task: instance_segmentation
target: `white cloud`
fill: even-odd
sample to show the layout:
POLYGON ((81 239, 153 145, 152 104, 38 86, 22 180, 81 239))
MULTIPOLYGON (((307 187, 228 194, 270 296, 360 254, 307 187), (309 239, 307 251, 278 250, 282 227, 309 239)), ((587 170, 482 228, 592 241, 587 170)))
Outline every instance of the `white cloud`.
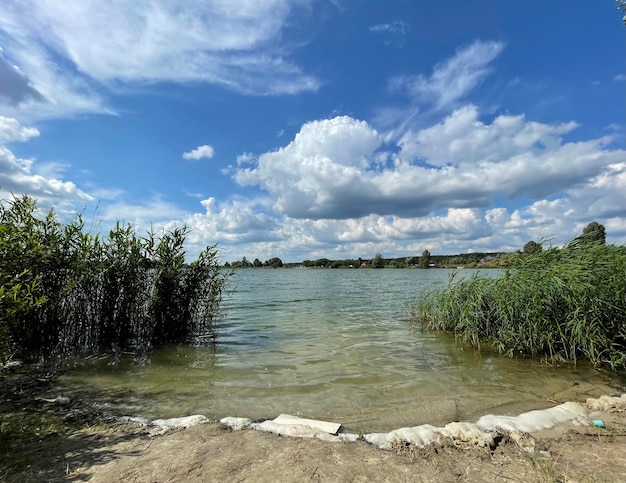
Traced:
POLYGON ((67 201, 93 201, 92 197, 78 188, 73 182, 50 177, 35 173, 34 160, 18 158, 4 146, 0 146, 0 187, 4 197, 9 193, 27 194, 37 199, 50 202, 67 201))
POLYGON ((549 149, 558 148, 562 142, 561 136, 570 132, 578 126, 575 122, 563 123, 552 125, 526 121, 524 115, 501 115, 495 118, 489 126, 479 120, 478 108, 473 105, 467 105, 455 111, 439 123, 416 132, 409 131, 397 142, 401 148, 401 157, 408 160, 419 159, 427 160, 428 164, 435 166, 466 164, 474 164, 487 161, 498 161, 527 153, 539 153, 549 149))
POLYGON ((411 30, 411 25, 402 21, 395 21, 393 22, 374 25, 369 28, 370 32, 381 35, 385 45, 389 45, 397 47, 401 47, 404 45, 406 34, 411 30))
POLYGON ((239 155, 236 158, 236 162, 238 166, 240 166, 244 164, 251 164, 257 160, 257 157, 252 153, 246 152, 239 155))
POLYGON ((33 137, 39 136, 39 131, 35 128, 22 126, 16 119, 0 116, 0 142, 25 141, 33 137))
POLYGON ((218 203, 215 198, 211 197, 200 202, 205 211, 185 215, 183 221, 190 231, 187 239, 190 245, 190 254, 197 253, 206 246, 218 243, 223 256, 231 260, 241 259, 241 256, 270 258, 274 256, 285 256, 292 242, 283 239, 277 232, 279 225, 275 217, 269 214, 269 206, 265 200, 235 199, 222 203, 218 203), (276 244, 280 244, 284 251, 273 251, 276 244))
POLYGON ((212 146, 208 145, 201 145, 189 152, 183 153, 182 158, 189 160, 198 160, 204 158, 211 159, 214 155, 214 150, 212 146))
POLYGON ((426 216, 439 210, 458 209, 483 209, 491 206, 496 195, 512 199, 525 198, 536 200, 556 195, 610 172, 611 167, 623 159, 624 151, 607 149, 612 139, 608 137, 581 142, 564 142, 562 136, 576 128, 577 123, 546 124, 526 121, 524 116, 501 115, 488 125, 478 120, 478 110, 473 106, 467 106, 454 112, 439 124, 416 132, 409 131, 398 142, 399 152, 381 152, 381 135, 366 123, 346 116, 307 123, 287 146, 259 156, 256 166, 237 169, 233 178, 241 185, 257 185, 268 193, 274 201, 274 211, 294 218, 333 219, 360 218, 371 214, 407 217, 426 216))
MULTIPOLYGON (((604 222, 609 235, 609 242, 623 242, 626 232, 624 207, 626 203, 626 166, 623 151, 615 151, 613 161, 603 167, 597 175, 584 179, 551 199, 544 198, 510 209, 503 206, 489 206, 493 200, 487 199, 484 206, 459 208, 452 206, 464 195, 462 183, 452 185, 440 195, 439 210, 416 216, 397 214, 383 215, 372 213, 344 218, 298 218, 271 212, 276 200, 271 198, 248 199, 236 198, 226 202, 219 202, 213 197, 201 201, 202 211, 194 213, 188 213, 158 198, 138 205, 116 203, 103 210, 110 223, 120 218, 147 229, 150 222, 159 230, 185 225, 191 230, 187 238, 189 255, 194 257, 203 247, 218 242, 224 260, 234 261, 242 257, 266 259, 279 255, 285 262, 325 257, 337 259, 345 258, 370 257, 379 252, 388 257, 418 255, 425 249, 438 254, 465 253, 469 251, 519 251, 528 240, 552 239, 554 244, 561 244, 578 235, 586 224, 594 220, 604 222)), ((424 191, 425 198, 436 192, 436 185, 447 182, 444 174, 420 183, 417 177, 408 172, 408 187, 397 189, 410 195, 424 191)), ((325 138, 319 133, 334 129, 339 130, 342 122, 354 129, 349 119, 317 121, 323 126, 309 126, 316 134, 313 140, 298 138, 299 153, 325 138)), ((329 146, 321 146, 320 151, 331 155, 329 146)), ((526 123, 520 121, 518 131, 523 131, 526 123)), ((376 200, 369 200, 365 206, 376 205, 376 200)), ((387 170, 405 168, 400 164, 387 170)), ((293 165, 286 165, 285 170, 295 169, 293 165)), ((323 178, 319 183, 327 183, 331 179, 323 178)), ((353 165, 358 166, 360 162, 353 160, 353 165)))
POLYGON ((107 203, 100 208, 98 213, 106 223, 106 226, 111 226, 118 221, 131 224, 139 233, 143 230, 147 231, 152 228, 156 231, 175 225, 182 225, 186 212, 173 203, 162 199, 161 195, 155 195, 153 198, 142 203, 133 203, 125 201, 118 201, 111 203, 107 203))
POLYGON ((11 64, 0 58, 0 77, 14 87, 5 94, 5 105, 31 111, 31 116, 106 111, 98 92, 103 85, 115 87, 121 84, 164 82, 202 82, 221 85, 233 90, 250 94, 290 94, 318 89, 321 83, 287 59, 290 52, 276 42, 296 11, 306 13, 310 0, 268 0, 260 1, 238 0, 197 0, 174 3, 164 0, 111 1, 87 0, 60 4, 55 0, 6 0, 0 12, 0 29, 5 55, 11 59, 11 64))
POLYGON ((626 81, 626 74, 619 74, 614 77, 615 82, 616 81, 626 81))
POLYGON ((306 123, 288 146, 259 156, 256 168, 239 168, 233 177, 241 185, 259 185, 275 199, 274 210, 295 217, 325 218, 332 214, 344 218, 353 213, 357 216, 363 213, 363 207, 358 207, 359 200, 365 201, 372 195, 369 191, 378 189, 374 186, 367 186, 366 173, 370 158, 381 143, 381 136, 365 122, 345 116, 332 119, 306 123))
POLYGON ((390 81, 390 87, 392 91, 405 91, 412 97, 419 101, 431 104, 437 109, 447 109, 463 98, 490 74, 492 70, 490 65, 502 51, 505 45, 500 42, 490 41, 476 41, 468 46, 458 49, 455 55, 446 61, 436 65, 430 78, 423 75, 394 77, 390 81))

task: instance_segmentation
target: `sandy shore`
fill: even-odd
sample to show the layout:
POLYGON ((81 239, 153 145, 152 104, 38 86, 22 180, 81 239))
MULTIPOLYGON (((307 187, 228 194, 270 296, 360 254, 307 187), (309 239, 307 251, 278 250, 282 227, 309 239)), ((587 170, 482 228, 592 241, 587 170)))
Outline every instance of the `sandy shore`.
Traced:
POLYGON ((351 442, 327 442, 312 438, 293 438, 250 429, 235 431, 219 423, 202 424, 186 429, 175 429, 160 435, 150 435, 150 428, 137 425, 121 424, 96 430, 82 430, 70 436, 58 450, 56 470, 40 477, 37 481, 150 482, 225 481, 391 481, 457 481, 480 482, 488 481, 549 482, 626 481, 626 414, 623 407, 605 407, 589 413, 592 418, 603 420, 604 428, 573 421, 560 423, 551 429, 511 436, 507 431, 497 435, 495 447, 481 447, 444 438, 423 448, 400 441, 389 450, 382 450, 362 440, 351 442))

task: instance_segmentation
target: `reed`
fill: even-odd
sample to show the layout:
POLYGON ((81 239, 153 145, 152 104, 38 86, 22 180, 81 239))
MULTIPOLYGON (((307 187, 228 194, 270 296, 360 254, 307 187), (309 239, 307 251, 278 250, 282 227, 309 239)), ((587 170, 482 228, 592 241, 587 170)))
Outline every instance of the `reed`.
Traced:
POLYGON ((190 342, 213 333, 224 289, 230 273, 220 270, 216 246, 207 247, 191 264, 185 261, 184 241, 188 232, 186 228, 177 228, 158 237, 152 232, 140 238, 132 226, 117 224, 106 237, 89 233, 80 215, 71 223, 62 225, 52 211, 44 218, 36 217, 36 203, 26 196, 3 202, 0 214, 0 271, 3 291, 12 290, 19 295, 25 292, 32 302, 10 307, 5 303, 0 304, 0 327, 3 332, 2 342, 12 350, 47 355, 64 355, 105 350, 146 350, 157 344, 190 342), (18 287, 27 287, 29 291, 15 292, 15 283, 10 286, 9 281, 21 278, 30 283, 18 287))
POLYGON ((481 343, 491 345, 505 355, 544 356, 553 362, 564 361, 576 362, 580 358, 587 359, 595 365, 606 365, 614 369, 626 368, 626 247, 587 243, 582 239, 576 239, 563 248, 552 248, 518 258, 514 266, 503 271, 499 278, 483 278, 478 274, 464 280, 453 275, 444 288, 431 291, 424 295, 411 315, 411 322, 427 329, 454 333, 458 339, 468 342, 479 348, 481 343))

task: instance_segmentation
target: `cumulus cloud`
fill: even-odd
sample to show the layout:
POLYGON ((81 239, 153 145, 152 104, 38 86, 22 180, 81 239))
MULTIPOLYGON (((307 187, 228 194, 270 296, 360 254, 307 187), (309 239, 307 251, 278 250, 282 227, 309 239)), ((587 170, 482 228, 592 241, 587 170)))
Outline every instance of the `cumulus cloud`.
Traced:
POLYGON ((11 105, 46 99, 48 106, 39 106, 42 110, 55 108, 61 112, 89 112, 106 110, 96 92, 103 84, 114 87, 120 84, 164 82, 202 82, 221 85, 229 89, 249 94, 291 94, 318 89, 320 82, 289 60, 290 51, 277 44, 287 23, 297 11, 305 12, 310 0, 287 2, 283 0, 247 1, 196 0, 182 3, 174 3, 163 0, 138 0, 130 2, 88 0, 60 5, 56 1, 6 0, 0 12, 0 34, 5 50, 17 68, 0 59, 0 77, 11 88, 2 90, 11 105))
POLYGON ((39 136, 39 131, 35 128, 22 126, 16 119, 0 116, 0 142, 25 141, 33 137, 39 136))
POLYGON ((212 146, 208 145, 201 145, 189 152, 183 153, 182 158, 189 160, 198 160, 204 158, 211 159, 214 155, 214 150, 212 146))
POLYGON ((492 207, 494 197, 537 200, 558 195, 594 180, 598 183, 607 176, 614 182, 619 182, 614 168, 624 157, 624 151, 610 149, 611 137, 575 142, 565 142, 563 137, 578 127, 574 122, 549 124, 527 121, 524 116, 500 115, 489 124, 480 122, 476 106, 467 106, 455 111, 438 124, 415 132, 409 131, 398 142, 396 147, 383 145, 380 134, 366 123, 346 116, 306 123, 288 146, 261 154, 253 167, 238 166, 233 178, 241 185, 255 185, 266 191, 274 201, 272 209, 291 218, 312 219, 356 219, 372 215, 389 215, 407 218, 428 216, 441 210, 460 209, 486 209, 492 207))
POLYGON ((92 197, 81 190, 72 181, 65 181, 55 178, 49 178, 35 172, 34 167, 34 160, 18 158, 4 146, 0 146, 0 186, 3 193, 24 193, 41 200, 74 200, 93 201, 92 197))
POLYGON ((241 185, 258 185, 269 193, 275 200, 274 209, 289 216, 319 218, 336 216, 340 218, 359 216, 369 209, 361 204, 367 203, 372 190, 377 191, 377 187, 368 183, 367 174, 371 158, 381 143, 381 136, 365 122, 343 116, 327 120, 315 121, 305 124, 290 144, 276 151, 262 154, 253 168, 239 168, 233 178, 241 185))
POLYGON ((476 41, 471 44, 457 50, 454 56, 442 63, 436 65, 432 74, 428 77, 423 75, 409 76, 398 76, 390 79, 390 90, 404 92, 419 101, 433 105, 435 109, 446 109, 452 107, 458 101, 463 98, 492 72, 491 64, 503 50, 504 44, 500 42, 490 41, 476 41))

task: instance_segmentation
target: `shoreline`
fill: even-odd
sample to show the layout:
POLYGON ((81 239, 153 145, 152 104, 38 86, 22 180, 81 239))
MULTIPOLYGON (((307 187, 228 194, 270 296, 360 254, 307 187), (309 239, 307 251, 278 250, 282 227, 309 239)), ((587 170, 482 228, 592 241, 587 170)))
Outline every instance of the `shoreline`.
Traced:
MULTIPOLYGON (((626 395, 615 394, 579 401, 519 412, 514 405, 501 407, 491 415, 482 414, 468 422, 449 420, 439 427, 426 424, 410 427, 398 427, 385 433, 352 432, 354 428, 326 426, 333 421, 317 421, 322 427, 310 427, 310 421, 289 430, 267 431, 278 419, 253 422, 242 418, 223 419, 221 423, 199 415, 163 420, 150 420, 128 417, 115 420, 78 398, 69 402, 66 397, 33 400, 23 411, 39 410, 67 421, 67 431, 45 435, 33 446, 37 464, 14 473, 4 467, 1 474, 6 481, 182 481, 459 481, 626 481, 626 395), (602 420, 604 427, 594 426, 593 419, 602 420)), ((292 416, 282 415, 290 425, 302 422, 292 416)))
POLYGON ((385 449, 366 441, 367 435, 350 440, 319 438, 319 429, 310 431, 301 427, 295 431, 299 438, 248 428, 235 430, 223 424, 199 420, 185 429, 173 427, 161 434, 150 436, 147 428, 125 428, 135 435, 128 440, 112 441, 106 449, 120 456, 108 458, 105 463, 75 468, 73 478, 88 477, 90 481, 202 481, 208 479, 216 481, 474 481, 614 481, 626 479, 626 395, 618 397, 604 396, 590 399, 584 403, 564 403, 584 408, 584 414, 571 413, 575 416, 552 420, 554 424, 540 423, 536 431, 526 432, 522 426, 503 428, 496 426, 528 420, 528 414, 543 416, 563 407, 559 405, 547 410, 536 410, 516 416, 492 416, 499 419, 484 431, 492 435, 493 443, 480 444, 480 440, 442 432, 425 446, 399 436, 407 434, 399 430, 389 432, 385 449), (593 426, 591 418, 602 419, 604 427, 593 426))

